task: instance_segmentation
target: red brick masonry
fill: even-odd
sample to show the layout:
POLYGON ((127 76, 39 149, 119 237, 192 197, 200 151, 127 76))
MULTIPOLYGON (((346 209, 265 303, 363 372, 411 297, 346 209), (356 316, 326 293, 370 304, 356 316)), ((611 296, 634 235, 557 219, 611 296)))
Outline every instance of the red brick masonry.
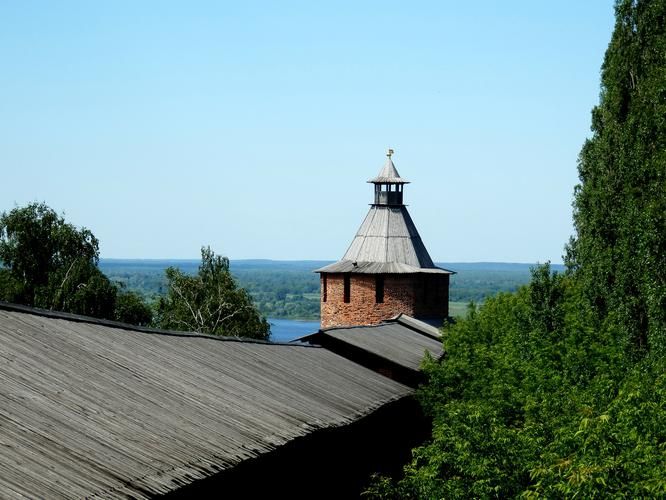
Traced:
POLYGON ((376 303, 376 275, 349 273, 350 285, 350 303, 344 303, 344 274, 330 273, 322 273, 320 281, 321 313, 321 327, 368 325, 376 324, 402 313, 415 317, 434 318, 444 318, 448 317, 449 275, 443 274, 384 274, 384 303, 376 303), (326 282, 327 291, 323 290, 326 282))

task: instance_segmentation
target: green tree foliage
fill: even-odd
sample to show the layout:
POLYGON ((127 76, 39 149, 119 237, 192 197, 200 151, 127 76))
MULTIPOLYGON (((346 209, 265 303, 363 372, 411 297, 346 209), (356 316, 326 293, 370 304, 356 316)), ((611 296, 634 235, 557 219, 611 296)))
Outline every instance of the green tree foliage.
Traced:
POLYGON ((33 203, 23 208, 16 208, 0 217, 0 259, 5 267, 2 293, 4 300, 34 306, 101 317, 112 317, 115 298, 114 287, 96 267, 98 256, 98 241, 88 229, 79 229, 68 223, 54 211, 44 204, 33 203))
POLYGON ((142 296, 135 292, 120 289, 117 293, 115 307, 114 319, 118 321, 141 326, 145 326, 152 323, 153 313, 152 309, 144 300, 142 296))
POLYGON ((616 27, 603 64, 601 101, 592 114, 593 137, 583 145, 579 165, 581 184, 576 188, 574 206, 576 234, 567 248, 568 271, 564 276, 553 274, 547 265, 533 270, 531 283, 514 294, 499 294, 444 332, 445 361, 425 360, 428 382, 418 393, 425 410, 434 418, 432 440, 415 451, 402 479, 376 478, 366 495, 378 498, 444 498, 493 497, 592 498, 597 497, 666 498, 666 131, 666 0, 619 0, 616 5, 616 27))
POLYGON ((602 68, 600 104, 592 111, 592 138, 585 143, 580 155, 579 164, 580 185, 575 189, 574 220, 577 234, 568 247, 567 263, 578 276, 599 321, 610 321, 622 331, 629 348, 642 352, 650 348, 664 349, 666 345, 662 335, 666 324, 666 3, 662 0, 622 0, 616 4, 616 25, 602 68))
POLYGON ((49 309, 146 325, 150 320, 150 310, 138 296, 132 296, 134 310, 129 316, 128 298, 98 269, 99 244, 92 232, 85 228, 79 229, 68 223, 53 210, 43 203, 35 203, 3 213, 0 218, 0 300, 49 309), (136 309, 142 309, 140 315, 136 309))
MULTIPOLYGON (((298 319, 319 319, 319 276, 311 271, 321 263, 305 262, 283 262, 275 261, 257 264, 239 261, 229 263, 232 275, 239 285, 248 291, 261 314, 268 317, 298 319)), ((100 260, 100 267, 113 281, 121 283, 128 289, 139 293, 143 296, 156 300, 165 293, 167 286, 165 271, 170 265, 176 267, 185 274, 192 275, 197 274, 200 261, 153 261, 149 263, 132 261, 108 261, 100 260)))
POLYGON ((666 496, 666 365, 662 357, 631 361, 615 329, 595 329, 594 312, 586 305, 581 288, 571 276, 552 275, 547 266, 535 269, 532 284, 513 294, 501 294, 488 300, 479 310, 471 309, 467 318, 446 330, 444 343, 446 357, 442 364, 428 359, 424 365, 429 381, 417 394, 426 412, 433 417, 433 440, 413 452, 413 461, 405 468, 405 477, 396 483, 386 478, 376 478, 367 495, 376 498, 398 498, 579 497, 584 498, 604 496, 655 497, 666 496))
POLYGON ((270 325, 258 312, 246 290, 238 287, 229 270, 229 262, 227 258, 215 255, 209 248, 205 247, 201 249, 202 261, 196 276, 188 275, 173 267, 166 269, 167 287, 166 295, 157 301, 157 325, 162 328, 184 330, 219 335, 267 339, 269 335, 270 325))

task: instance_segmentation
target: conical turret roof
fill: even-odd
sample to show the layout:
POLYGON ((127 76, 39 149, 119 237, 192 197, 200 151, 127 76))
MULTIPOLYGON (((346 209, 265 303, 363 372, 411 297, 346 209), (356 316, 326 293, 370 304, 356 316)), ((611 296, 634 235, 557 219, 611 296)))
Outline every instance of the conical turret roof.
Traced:
POLYGON ((422 273, 451 274, 451 272, 436 266, 429 255, 405 206, 399 207, 377 206, 373 204, 342 260, 319 269, 315 272, 343 273, 347 272, 372 274, 385 273, 422 273))
POLYGON ((401 178, 389 154, 386 162, 376 177, 367 181, 370 183, 374 183, 376 184, 383 183, 406 184, 410 182, 405 179, 401 178))

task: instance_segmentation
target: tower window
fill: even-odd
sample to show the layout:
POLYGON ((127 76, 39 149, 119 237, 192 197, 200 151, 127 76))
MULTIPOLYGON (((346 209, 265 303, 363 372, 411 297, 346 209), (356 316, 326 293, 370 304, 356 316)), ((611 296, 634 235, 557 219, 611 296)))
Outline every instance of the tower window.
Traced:
POLYGON ((431 277, 431 300, 433 304, 438 304, 441 300, 440 296, 440 292, 439 281, 436 276, 432 276, 434 277, 431 277))
POLYGON ((345 273, 344 278, 343 284, 344 294, 344 299, 343 299, 345 303, 349 303, 350 301, 350 275, 345 273))
POLYGON ((378 275, 375 278, 375 287, 376 303, 383 303, 384 301, 384 276, 378 275))
POLYGON ((327 301, 327 274, 323 273, 322 276, 322 283, 323 287, 322 296, 322 301, 325 302, 327 301))
POLYGON ((423 276, 423 302, 429 304, 436 304, 440 300, 440 296, 438 282, 435 276, 423 276))

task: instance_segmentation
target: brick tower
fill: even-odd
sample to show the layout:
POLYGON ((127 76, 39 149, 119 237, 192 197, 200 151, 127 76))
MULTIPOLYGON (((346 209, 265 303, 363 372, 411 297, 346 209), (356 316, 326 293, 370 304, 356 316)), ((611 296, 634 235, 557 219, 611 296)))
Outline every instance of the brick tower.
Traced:
POLYGON ((386 162, 378 176, 368 182, 374 184, 374 200, 367 215, 342 260, 314 271, 320 273, 321 301, 321 327, 364 325, 376 324, 402 313, 422 319, 442 321, 448 316, 449 277, 453 273, 434 265, 403 202, 404 186, 409 182, 399 176, 391 157, 394 152, 389 149, 386 162))

